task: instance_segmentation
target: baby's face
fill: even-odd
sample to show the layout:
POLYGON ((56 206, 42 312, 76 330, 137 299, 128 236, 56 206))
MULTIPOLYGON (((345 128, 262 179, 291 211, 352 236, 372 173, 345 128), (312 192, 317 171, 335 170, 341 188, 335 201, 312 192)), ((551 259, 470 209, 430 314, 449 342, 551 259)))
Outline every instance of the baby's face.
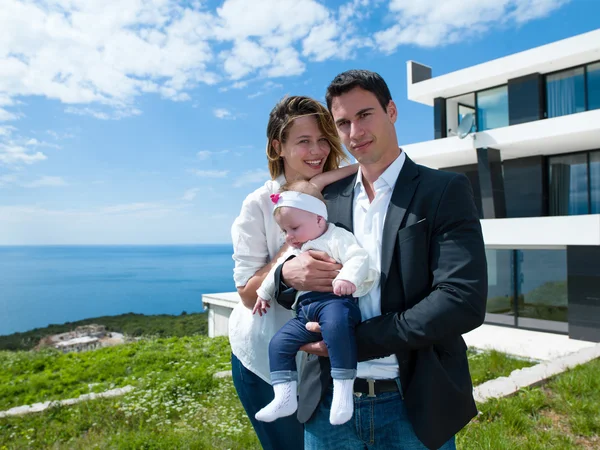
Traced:
POLYGON ((325 230, 323 226, 323 218, 313 213, 291 207, 281 207, 276 214, 276 221, 285 234, 287 244, 295 248, 300 248, 306 242, 317 238, 322 235, 325 230))

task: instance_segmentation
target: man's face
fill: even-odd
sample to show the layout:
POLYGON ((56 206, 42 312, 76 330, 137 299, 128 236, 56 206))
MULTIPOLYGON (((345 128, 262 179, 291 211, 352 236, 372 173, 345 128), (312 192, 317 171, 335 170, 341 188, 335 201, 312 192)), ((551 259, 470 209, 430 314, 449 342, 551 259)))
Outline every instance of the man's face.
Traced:
POLYGON ((384 110, 374 94, 359 87, 356 87, 350 91, 332 99, 331 110, 340 138, 347 149, 361 165, 366 165, 386 162, 389 157, 397 151, 398 145, 394 126, 397 116, 397 110, 393 100, 388 103, 387 110, 384 110))

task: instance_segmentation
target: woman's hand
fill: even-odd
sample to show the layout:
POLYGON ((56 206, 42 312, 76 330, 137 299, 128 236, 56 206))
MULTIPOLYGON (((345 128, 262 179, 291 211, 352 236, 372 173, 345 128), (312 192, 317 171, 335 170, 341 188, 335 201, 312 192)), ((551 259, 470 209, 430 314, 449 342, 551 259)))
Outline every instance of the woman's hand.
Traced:
POLYGON ((283 281, 289 286, 301 291, 333 292, 332 282, 342 267, 342 265, 338 263, 325 252, 313 250, 309 250, 290 260, 284 263, 282 270, 283 281))
POLYGON ((259 297, 258 297, 251 313, 256 315, 257 311, 262 318, 262 315, 267 313, 267 309, 270 308, 270 302, 259 297))

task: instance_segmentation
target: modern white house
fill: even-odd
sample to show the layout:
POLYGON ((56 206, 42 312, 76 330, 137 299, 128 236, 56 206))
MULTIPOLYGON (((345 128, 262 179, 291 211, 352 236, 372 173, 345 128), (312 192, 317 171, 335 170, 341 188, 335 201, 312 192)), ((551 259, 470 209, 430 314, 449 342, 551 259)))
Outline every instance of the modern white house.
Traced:
POLYGON ((433 78, 431 68, 412 61, 407 62, 408 99, 433 107, 434 139, 401 147, 417 163, 444 170, 464 173, 471 182, 481 218, 488 259, 489 291, 486 323, 563 333, 575 339, 600 342, 600 29, 587 33, 433 78))

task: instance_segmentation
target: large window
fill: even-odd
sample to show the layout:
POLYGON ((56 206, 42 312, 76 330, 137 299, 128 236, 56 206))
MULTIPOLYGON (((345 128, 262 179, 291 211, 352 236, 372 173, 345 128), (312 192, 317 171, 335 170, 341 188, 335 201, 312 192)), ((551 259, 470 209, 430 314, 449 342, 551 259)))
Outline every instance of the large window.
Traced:
POLYGON ((516 310, 514 302, 513 267, 512 261, 514 250, 486 249, 486 254, 488 274, 488 296, 486 312, 486 322, 510 325, 516 325, 516 310))
POLYGON ((546 78, 547 104, 547 112, 548 117, 556 117, 585 111, 585 81, 583 68, 576 68, 549 75, 546 78))
POLYGON ((486 313, 486 322, 559 332, 568 332, 567 250, 554 250, 486 249, 488 273, 488 295, 486 313))
POLYGON ((477 130, 482 131, 495 128, 504 127, 509 125, 508 108, 508 96, 507 85, 479 92, 476 94, 477 116, 477 130))
POLYGON ((549 176, 550 180, 549 195, 549 214, 552 216, 589 214, 589 194, 588 171, 588 153, 575 154, 555 157, 549 157, 549 176))
POLYGON ((519 283, 518 289, 519 293, 518 300, 518 322, 519 326, 537 327, 542 324, 535 321, 544 321, 567 322, 568 301, 567 284, 567 259, 565 250, 516 250, 517 271, 519 283))
POLYGON ((600 63, 596 63, 587 66, 587 92, 588 110, 600 109, 600 63))

